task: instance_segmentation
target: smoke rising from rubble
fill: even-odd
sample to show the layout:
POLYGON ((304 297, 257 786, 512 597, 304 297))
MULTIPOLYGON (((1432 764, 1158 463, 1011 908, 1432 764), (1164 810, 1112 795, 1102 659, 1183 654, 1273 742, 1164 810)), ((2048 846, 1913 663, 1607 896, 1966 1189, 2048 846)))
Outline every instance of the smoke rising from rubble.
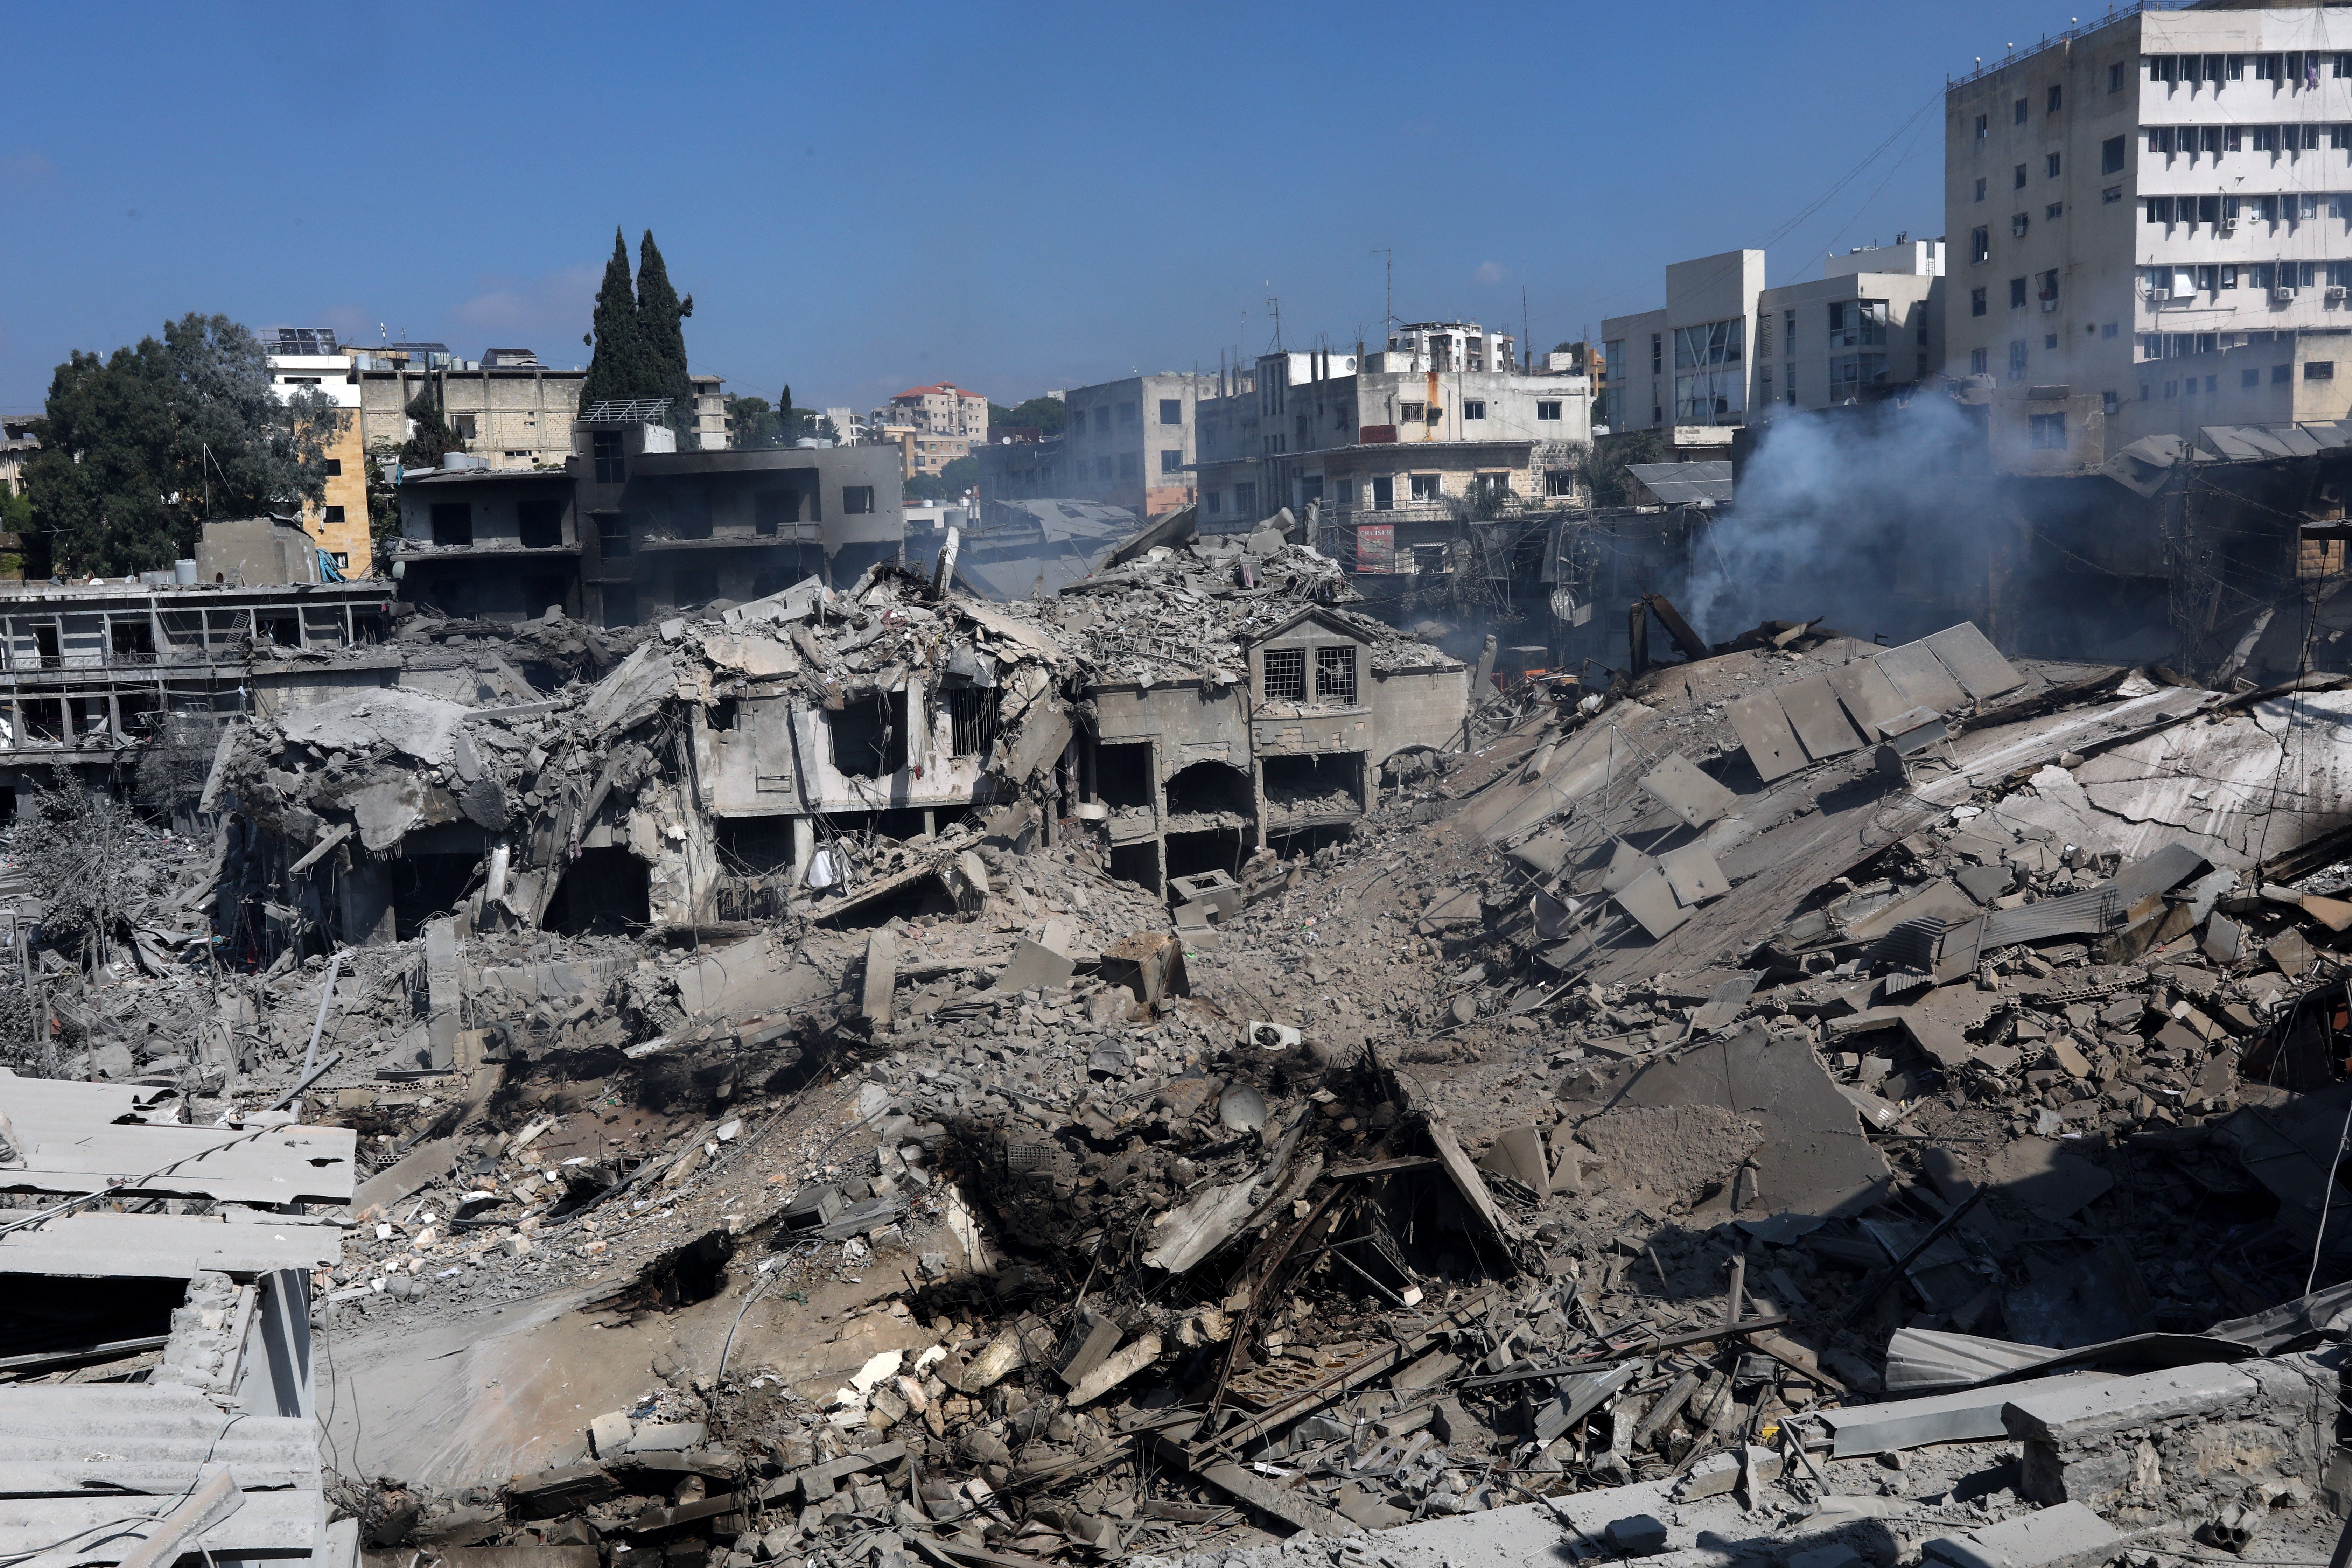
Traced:
POLYGON ((1906 405, 1885 404, 1867 411, 1877 417, 1793 416, 1772 422, 1739 477, 1736 505, 1697 542, 1686 612, 1704 637, 1727 639, 1769 617, 1794 620, 1825 616, 1836 628, 1865 640, 1879 633, 1896 642, 1937 630, 1954 617, 1945 612, 1968 544, 1939 521, 1949 512, 1952 453, 1971 437, 1966 416, 1948 399, 1922 396, 1906 405))

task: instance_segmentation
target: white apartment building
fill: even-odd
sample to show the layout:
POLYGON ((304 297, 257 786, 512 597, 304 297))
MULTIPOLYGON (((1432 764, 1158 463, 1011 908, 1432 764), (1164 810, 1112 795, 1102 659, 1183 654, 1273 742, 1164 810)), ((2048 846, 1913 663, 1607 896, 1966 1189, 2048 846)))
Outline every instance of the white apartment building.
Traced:
POLYGON ((1636 428, 1701 427, 1759 423, 1788 408, 1817 408, 1877 395, 1920 380, 1942 366, 1940 302, 1945 266, 1945 243, 1901 237, 1895 245, 1861 247, 1823 259, 1821 278, 1767 288, 1765 252, 1743 249, 1668 265, 1664 308, 1603 321, 1603 403, 1597 422, 1616 433, 1636 428))
POLYGON ((1194 501, 1195 416, 1197 405, 1217 393, 1218 378, 1211 374, 1160 373, 1067 389, 1061 395, 1067 414, 1061 441, 1061 486, 1052 495, 1118 506, 1148 519, 1178 510, 1194 501))
MULTIPOLYGON (((2344 418, 2352 397, 2352 16, 2320 5, 2258 9, 2218 3, 2179 11, 2143 10, 2104 19, 1952 83, 1947 93, 1947 223, 1954 248, 1947 330, 1950 373, 1984 376, 2008 396, 2063 395, 2104 411, 2104 451, 2147 435, 2233 424, 2273 425, 2344 418)), ((2103 454, 2043 418, 2031 437, 2033 446, 2074 445, 2076 463, 2096 463, 2103 454)))
POLYGON ((1573 500, 1575 452, 1591 438, 1593 402, 1590 377, 1568 370, 1572 355, 1549 356, 1545 372, 1519 371, 1513 337, 1456 321, 1400 326, 1378 353, 1288 352, 1261 355, 1251 369, 1230 375, 1224 395, 1201 403, 1198 479, 1202 530, 1213 532, 1246 529, 1286 505, 1299 519, 1313 503, 1324 532, 1318 541, 1358 571, 1417 571, 1415 550, 1438 550, 1457 512, 1573 500))

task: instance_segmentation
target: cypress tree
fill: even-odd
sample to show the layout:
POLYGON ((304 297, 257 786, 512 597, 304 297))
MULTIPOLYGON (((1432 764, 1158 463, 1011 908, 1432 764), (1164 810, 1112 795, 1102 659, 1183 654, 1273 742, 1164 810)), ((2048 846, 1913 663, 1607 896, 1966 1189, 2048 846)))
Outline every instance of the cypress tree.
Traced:
POLYGON ((802 436, 801 421, 796 416, 791 385, 786 383, 782 388, 778 410, 780 421, 781 437, 783 444, 789 445, 802 436))
POLYGON ((599 289, 594 306, 592 358, 579 400, 583 413, 598 402, 662 395, 649 384, 634 297, 628 255, 621 231, 616 227, 614 250, 599 289))
POLYGON ((670 421, 674 428, 691 429, 694 420, 694 405, 681 322, 691 304, 682 304, 668 278, 663 258, 648 228, 641 240, 636 283, 636 322, 644 369, 640 378, 646 388, 635 395, 671 398, 670 421))

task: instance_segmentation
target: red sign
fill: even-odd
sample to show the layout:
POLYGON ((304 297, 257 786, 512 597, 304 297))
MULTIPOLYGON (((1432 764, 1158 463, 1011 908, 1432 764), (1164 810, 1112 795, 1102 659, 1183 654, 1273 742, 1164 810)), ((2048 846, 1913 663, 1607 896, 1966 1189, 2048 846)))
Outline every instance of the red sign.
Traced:
POLYGON ((1360 427, 1360 444, 1390 444, 1398 442, 1398 427, 1393 424, 1363 426, 1360 427))
POLYGON ((1360 574, 1372 573, 1391 574, 1395 571, 1394 528, 1392 524, 1356 526, 1356 572, 1360 574))

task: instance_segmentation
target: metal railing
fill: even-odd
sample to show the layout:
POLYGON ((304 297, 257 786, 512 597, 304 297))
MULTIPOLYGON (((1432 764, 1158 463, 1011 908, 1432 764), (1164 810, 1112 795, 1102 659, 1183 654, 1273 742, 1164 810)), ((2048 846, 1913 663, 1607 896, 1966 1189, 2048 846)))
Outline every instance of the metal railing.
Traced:
POLYGON ((2087 36, 2147 11, 2180 9, 2183 0, 2133 0, 2129 3, 2110 7, 2106 15, 2085 23, 2079 23, 2056 34, 2044 34, 2037 44, 2022 49, 2014 49, 1999 60, 1977 68, 1961 76, 1948 74, 1946 86, 1949 89, 1969 84, 2003 70, 2052 48, 2087 36))

